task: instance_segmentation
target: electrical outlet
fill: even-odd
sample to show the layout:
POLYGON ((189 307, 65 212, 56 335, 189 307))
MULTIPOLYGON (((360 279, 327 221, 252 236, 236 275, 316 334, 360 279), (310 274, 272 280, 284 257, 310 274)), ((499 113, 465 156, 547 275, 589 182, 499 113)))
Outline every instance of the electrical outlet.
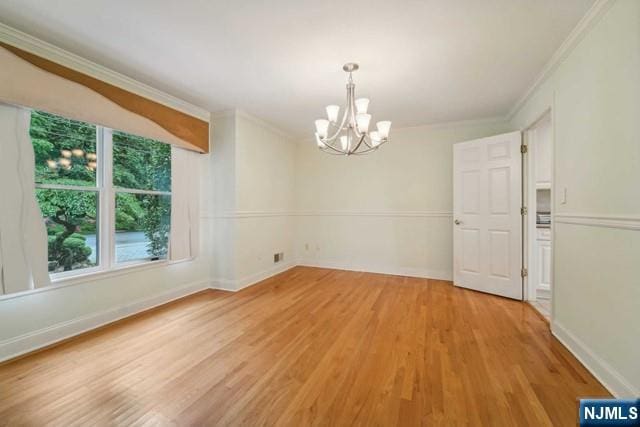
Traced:
POLYGON ((284 252, 279 252, 281 253, 275 253, 274 256, 274 263, 278 263, 284 260, 284 252))
POLYGON ((307 243, 305 243, 304 248, 305 246, 305 251, 308 251, 309 249, 309 244, 307 243))

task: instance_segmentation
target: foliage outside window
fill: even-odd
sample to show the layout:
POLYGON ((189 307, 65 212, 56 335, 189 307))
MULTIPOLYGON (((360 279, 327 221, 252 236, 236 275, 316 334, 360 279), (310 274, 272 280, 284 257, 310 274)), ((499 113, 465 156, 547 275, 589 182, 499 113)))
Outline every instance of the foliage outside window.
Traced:
POLYGON ((171 153, 170 146, 145 138, 113 131, 113 183, 116 189, 116 258, 118 262, 134 261, 148 256, 154 259, 163 259, 167 257, 168 242, 170 225, 171 153), (147 253, 132 250, 131 238, 135 238, 135 235, 127 233, 142 233, 146 239, 147 253))
POLYGON ((53 274, 79 270, 106 270, 118 264, 163 259, 167 258, 170 229, 171 194, 171 149, 169 145, 152 140, 38 111, 32 111, 30 131, 35 157, 36 196, 47 227, 49 272, 53 274))

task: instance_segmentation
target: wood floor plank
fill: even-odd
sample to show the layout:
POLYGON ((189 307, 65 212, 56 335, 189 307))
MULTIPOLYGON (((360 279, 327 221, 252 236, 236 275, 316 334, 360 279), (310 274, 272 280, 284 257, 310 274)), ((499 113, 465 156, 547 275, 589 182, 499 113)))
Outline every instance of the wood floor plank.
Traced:
POLYGON ((578 397, 610 396, 591 374, 552 336, 547 323, 527 304, 454 287, 443 281, 304 267, 298 267, 236 293, 212 291, 194 295, 82 336, 51 348, 0 366, 0 425, 277 425, 290 426, 323 425, 409 426, 430 425, 575 425, 578 397))

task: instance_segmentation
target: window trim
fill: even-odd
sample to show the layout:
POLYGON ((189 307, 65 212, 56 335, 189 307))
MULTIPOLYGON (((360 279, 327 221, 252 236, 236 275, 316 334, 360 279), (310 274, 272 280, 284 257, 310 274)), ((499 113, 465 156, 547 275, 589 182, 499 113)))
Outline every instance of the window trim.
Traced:
MULTIPOLYGON (((96 153, 98 157, 98 162, 95 185, 85 186, 35 183, 35 189, 43 189, 81 191, 97 193, 97 213, 98 225, 97 229, 96 266, 49 274, 52 285, 82 282, 86 279, 97 280, 120 274, 124 271, 137 270, 146 266, 150 267, 171 265, 177 263, 170 260, 170 247, 171 231, 170 231, 166 259, 141 259, 122 262, 117 262, 116 253, 116 214, 115 210, 117 193, 172 196, 172 191, 142 190, 119 187, 113 184, 113 129, 95 124, 96 130, 96 153)), ((191 260, 187 259, 179 262, 191 260)))

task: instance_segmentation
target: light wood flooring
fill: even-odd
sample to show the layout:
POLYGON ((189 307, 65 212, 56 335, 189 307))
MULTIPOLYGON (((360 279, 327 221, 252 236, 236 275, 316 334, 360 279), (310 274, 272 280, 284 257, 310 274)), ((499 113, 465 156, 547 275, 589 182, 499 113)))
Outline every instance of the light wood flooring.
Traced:
POLYGON ((545 425, 576 426, 577 399, 582 396, 608 396, 607 392, 551 334, 546 323, 529 304, 456 288, 450 282, 316 268, 298 267, 239 292, 206 291, 82 336, 58 346, 0 366, 0 425, 58 425, 62 426, 137 425, 275 425, 298 426, 316 425, 367 426, 458 425, 545 425))

